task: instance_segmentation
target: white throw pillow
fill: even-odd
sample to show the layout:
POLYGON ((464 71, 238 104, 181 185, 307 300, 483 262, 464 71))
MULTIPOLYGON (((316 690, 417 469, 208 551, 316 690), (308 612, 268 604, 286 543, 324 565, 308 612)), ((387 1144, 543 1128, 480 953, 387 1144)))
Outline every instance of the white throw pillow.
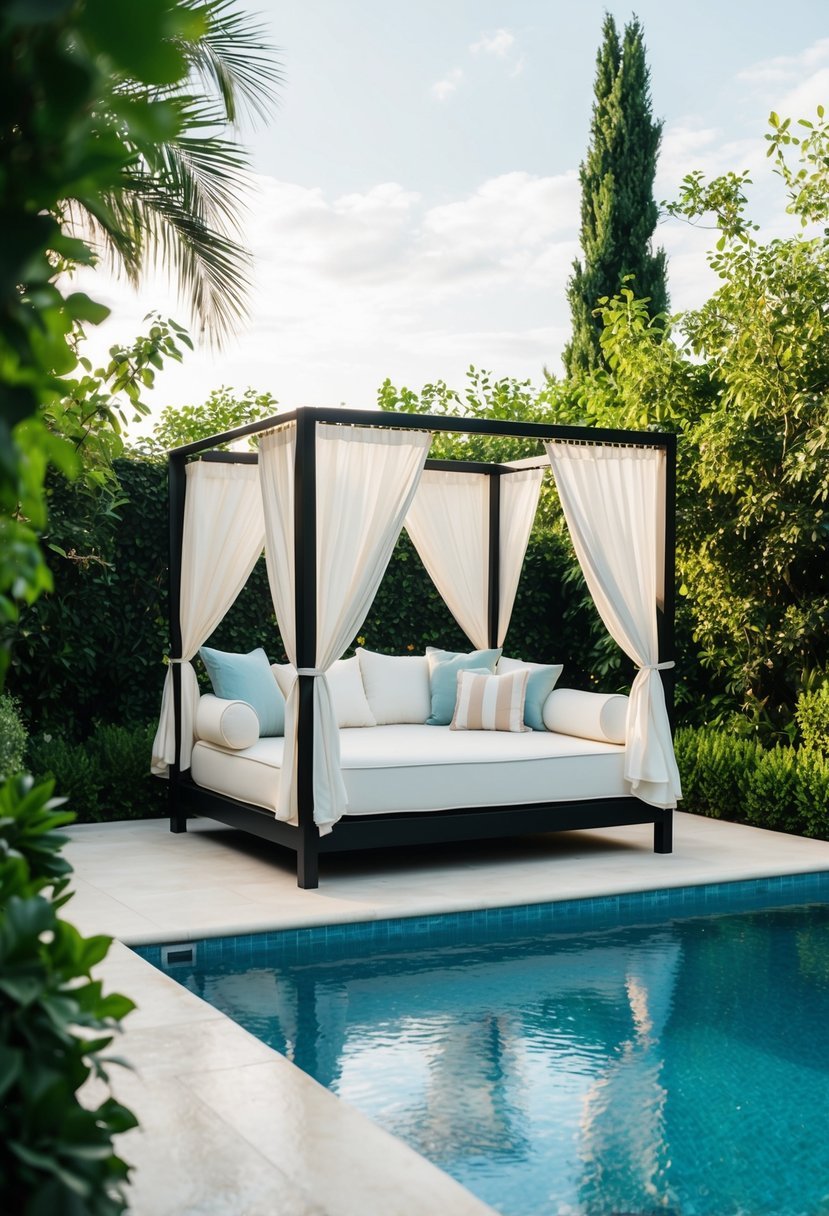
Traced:
POLYGON ((258 716, 251 705, 243 701, 220 698, 212 694, 204 694, 199 699, 196 712, 195 733, 197 738, 232 750, 241 750, 251 746, 259 739, 260 727, 258 716))
POLYGON ((544 704, 543 719, 548 730, 558 733, 616 744, 626 744, 626 726, 629 697, 619 694, 604 694, 561 688, 552 690, 544 704))
POLYGON ((349 659, 337 660, 327 674, 339 727, 356 727, 373 726, 377 724, 368 702, 363 684, 358 660, 356 656, 349 659))
MULTIPOLYGON (((375 726, 377 723, 367 700, 361 677, 357 656, 349 659, 336 661, 326 674, 331 694, 339 728, 375 726)), ((280 665, 274 664, 272 668, 275 678, 286 699, 296 677, 295 668, 289 664, 280 665)))
POLYGON ((425 723, 431 712, 430 689, 428 661, 425 656, 390 656, 358 648, 356 653, 365 692, 371 711, 377 724, 425 723))
POLYGON ((292 664, 271 664, 271 670, 280 689, 286 700, 293 684, 296 678, 296 671, 292 664))

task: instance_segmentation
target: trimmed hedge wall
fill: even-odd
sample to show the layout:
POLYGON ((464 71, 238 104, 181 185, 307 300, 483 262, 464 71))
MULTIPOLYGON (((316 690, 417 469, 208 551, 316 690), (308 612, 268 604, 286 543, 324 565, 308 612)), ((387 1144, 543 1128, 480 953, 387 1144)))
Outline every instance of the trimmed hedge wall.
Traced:
MULTIPOLYGON (((50 487, 50 561, 56 588, 25 611, 8 682, 8 690, 19 699, 30 732, 83 742, 101 722, 140 727, 157 718, 168 646, 166 577, 168 550, 166 465, 122 459, 115 467, 122 491, 115 501, 57 481, 50 487)), ((633 668, 606 634, 564 539, 547 529, 531 539, 505 650, 531 660, 565 662, 568 686, 589 687, 598 680, 607 691, 629 686, 633 668)), ((428 644, 463 649, 470 646, 430 581, 406 533, 402 534, 375 601, 360 632, 368 648, 389 653, 422 652, 428 644)), ((263 645, 273 661, 286 661, 274 616, 264 561, 260 561, 242 594, 208 643, 220 649, 244 651, 263 645)))
POLYGON ((754 740, 711 728, 682 728, 675 733, 675 749, 683 787, 682 810, 717 818, 822 839, 829 839, 829 756, 814 746, 797 748, 782 745, 766 748, 754 740))

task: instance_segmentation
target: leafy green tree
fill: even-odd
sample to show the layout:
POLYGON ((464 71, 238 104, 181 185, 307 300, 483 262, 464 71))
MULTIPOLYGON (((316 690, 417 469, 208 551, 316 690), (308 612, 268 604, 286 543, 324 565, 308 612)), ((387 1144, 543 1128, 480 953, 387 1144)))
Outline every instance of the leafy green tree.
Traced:
MULTIPOLYGON (((9 660, 8 632, 16 623, 20 603, 31 603, 52 584, 38 539, 46 524, 45 476, 50 465, 68 477, 87 467, 95 433, 102 436, 101 456, 117 416, 88 378, 92 369, 79 363, 78 348, 84 325, 102 322, 109 311, 72 287, 66 271, 96 262, 96 242, 104 241, 133 279, 156 253, 177 272, 203 322, 219 332, 239 310, 246 257, 227 229, 236 200, 242 153, 220 136, 225 124, 236 119, 239 100, 265 100, 275 72, 250 20, 234 12, 229 0, 147 0, 114 6, 107 0, 31 0, 0 6, 0 382, 0 621, 7 630, 0 648, 0 684, 9 660)), ((133 402, 165 356, 176 356, 183 331, 155 326, 139 358, 138 375, 116 369, 110 381, 133 402)))
POLYGON ((574 334, 562 357, 569 377, 601 367, 604 360, 600 339, 603 324, 596 314, 599 298, 616 295, 624 279, 631 277, 637 297, 648 299, 651 315, 658 315, 667 309, 666 261, 664 250, 652 251, 651 241, 658 217, 653 188, 662 124, 653 120, 642 27, 636 18, 626 26, 621 42, 612 15, 605 15, 603 40, 598 53, 590 148, 580 168, 581 198, 581 222, 580 237, 584 261, 577 260, 567 288, 574 334))
POLYGON ((249 423, 267 418, 277 413, 278 401, 268 392, 260 393, 249 387, 238 395, 227 387, 212 390, 206 401, 198 406, 167 407, 161 411, 153 427, 151 434, 136 441, 132 446, 132 451, 139 456, 154 459, 164 459, 171 448, 223 433, 249 423))
POLYGON ((816 121, 793 124, 772 114, 768 151, 786 188, 787 208, 797 224, 792 234, 763 242, 748 212, 748 174, 731 172, 708 181, 698 171, 687 176, 670 213, 688 223, 715 226, 719 236, 708 260, 720 284, 705 304, 671 319, 650 317, 648 306, 628 288, 603 304, 603 347, 609 370, 596 372, 575 390, 561 386, 555 406, 559 417, 605 425, 655 425, 679 430, 679 564, 684 602, 697 653, 710 684, 698 712, 709 720, 739 709, 741 720, 770 738, 780 733, 793 737, 798 690, 818 685, 829 668, 829 356, 829 132, 821 106, 816 121))

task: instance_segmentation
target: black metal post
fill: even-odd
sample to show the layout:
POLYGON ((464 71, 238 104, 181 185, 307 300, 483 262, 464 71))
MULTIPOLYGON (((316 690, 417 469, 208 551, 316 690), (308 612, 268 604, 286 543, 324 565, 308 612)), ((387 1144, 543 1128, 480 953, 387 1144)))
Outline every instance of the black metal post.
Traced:
MULTIPOLYGON (((169 529, 169 619, 171 659, 180 659, 182 655, 182 642, 180 614, 183 540, 186 487, 186 467, 185 458, 171 454, 168 461, 169 529)), ((186 832, 187 817, 180 804, 181 718, 182 674, 180 661, 172 664, 175 759, 169 770, 168 801, 171 831, 175 833, 186 832)))
MULTIPOLYGON (((295 459, 294 522, 295 600, 297 668, 316 668, 316 610, 317 586, 315 417, 312 411, 298 410, 296 418, 297 433, 295 459)), ((300 675, 297 753, 297 790, 299 845, 297 851, 297 879, 299 888, 312 889, 318 887, 318 855, 319 835, 314 820, 313 766, 314 760, 314 714, 313 705, 314 677, 300 675)))
POLYGON ((672 839, 673 813, 671 809, 665 809, 663 813, 664 818, 654 822, 654 852, 658 854, 670 854, 673 848, 672 839))
MULTIPOLYGON (((676 435, 669 435, 665 437, 664 552, 663 581, 663 606, 658 618, 659 662, 669 662, 675 659, 676 499, 676 435)), ((672 853, 672 837, 673 811, 666 808, 663 820, 654 823, 654 852, 662 854, 672 853)), ((675 722, 674 692, 675 688, 675 668, 660 671, 671 732, 673 733, 675 722)))
POLYGON ((489 497, 488 608, 488 646, 495 649, 498 645, 500 601, 500 474, 496 472, 489 472, 489 497))
MULTIPOLYGON (((665 436, 665 494, 663 592, 663 606, 658 615, 659 662, 667 662, 675 660, 675 626, 676 534, 676 436, 665 436)), ((675 686, 675 670, 671 668, 661 672, 667 710, 672 732, 675 724, 674 690, 675 686)))

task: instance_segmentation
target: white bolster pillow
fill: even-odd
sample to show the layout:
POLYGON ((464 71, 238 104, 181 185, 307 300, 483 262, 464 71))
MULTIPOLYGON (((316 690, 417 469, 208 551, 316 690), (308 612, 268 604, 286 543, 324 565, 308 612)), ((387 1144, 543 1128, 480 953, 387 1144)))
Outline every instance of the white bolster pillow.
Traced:
POLYGON ((626 744, 626 723, 629 697, 619 694, 604 694, 561 688, 552 690, 543 705, 543 720, 547 729, 553 732, 616 744, 626 744))
POLYGON ((240 750, 251 746, 258 740, 260 727, 258 716, 252 706, 245 701, 220 698, 212 694, 204 694, 199 699, 196 716, 195 731, 197 738, 229 749, 240 750))

